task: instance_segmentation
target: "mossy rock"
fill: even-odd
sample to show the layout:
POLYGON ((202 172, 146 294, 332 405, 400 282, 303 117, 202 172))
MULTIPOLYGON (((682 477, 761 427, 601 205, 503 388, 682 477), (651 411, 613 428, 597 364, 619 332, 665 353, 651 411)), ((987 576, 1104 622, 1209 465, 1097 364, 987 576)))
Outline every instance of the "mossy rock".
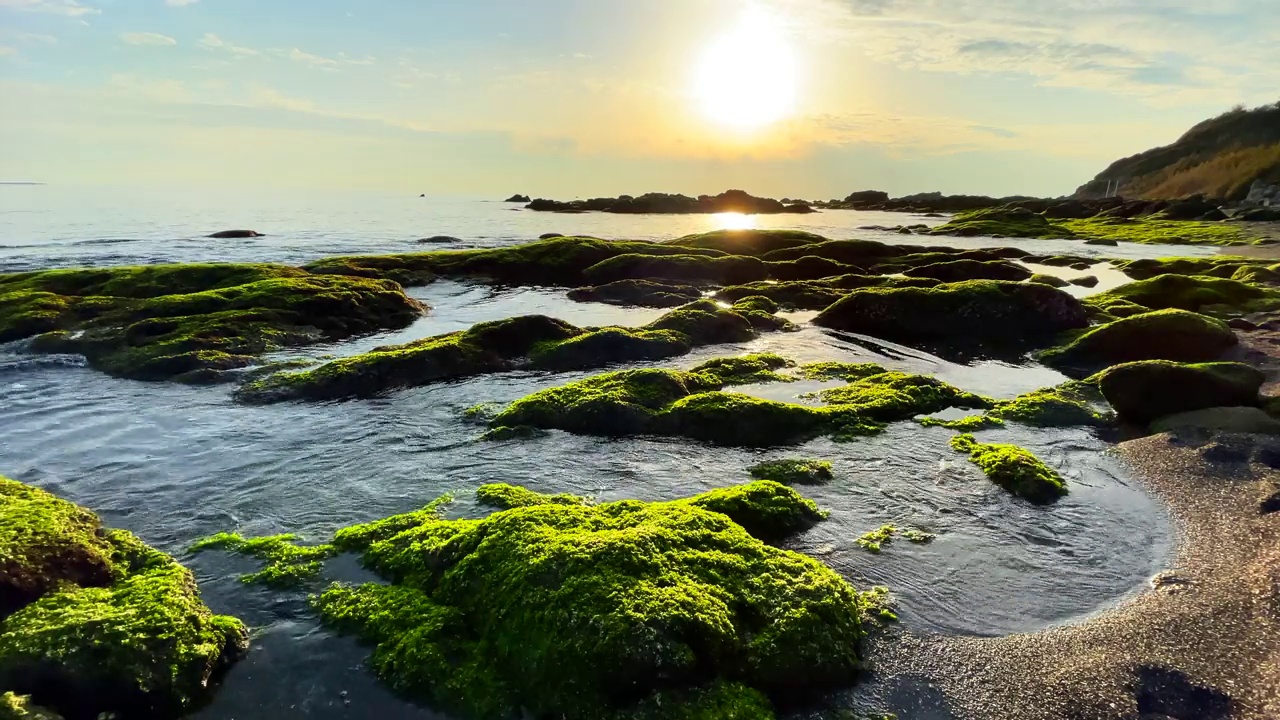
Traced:
POLYGON ((1060 347, 1043 352, 1038 356, 1044 363, 1078 376, 1088 375, 1110 365, 1141 360, 1168 360, 1184 362, 1199 362, 1215 360, 1239 343, 1236 334, 1223 322, 1197 313, 1171 309, 1130 316, 1086 331, 1060 347))
POLYGON ((1041 285, 993 281, 969 281, 930 288, 874 288, 855 290, 822 312, 813 322, 827 328, 860 333, 889 340, 932 341, 956 344, 1008 343, 1017 344, 1049 334, 1088 326, 1088 315, 1079 300, 1057 289, 1041 285))
POLYGON ((1092 288, 1096 287, 1100 284, 1100 280, 1095 276, 1090 275, 1085 277, 1072 278, 1069 282, 1071 285, 1088 288, 1092 288))
POLYGON ((531 501, 478 520, 444 520, 436 507, 340 531, 334 543, 361 553, 363 564, 393 584, 336 585, 312 601, 326 625, 373 646, 370 668, 396 691, 467 719, 507 718, 520 714, 576 720, 775 718, 773 705, 850 684, 860 671, 862 641, 879 595, 859 593, 837 574, 810 558, 768 545, 748 530, 782 536, 809 526, 823 516, 811 502, 778 483, 761 482, 670 502, 623 501, 597 505, 531 501))
POLYGON ((819 485, 831 482, 834 478, 832 463, 825 461, 808 459, 789 458, 763 462, 749 468, 749 473, 756 479, 776 481, 788 485, 819 485))
POLYGON ((671 311, 649 325, 638 327, 581 328, 542 315, 524 316, 478 324, 470 329, 395 346, 382 347, 361 355, 335 360, 312 370, 279 373, 247 383, 236 393, 239 400, 251 403, 278 402, 293 399, 333 399, 371 397, 393 390, 518 369, 566 370, 595 368, 617 363, 663 359, 685 354, 697 346, 748 341, 758 336, 757 328, 783 330, 788 323, 758 309, 727 309, 709 300, 701 300, 671 311))
POLYGON ((726 287, 717 291, 715 298, 731 303, 750 297, 765 297, 783 307, 805 310, 822 310, 846 295, 847 291, 834 288, 824 282, 796 281, 794 282, 758 282, 726 287))
POLYGON ((724 285, 762 280, 770 276, 769 267, 757 258, 740 256, 713 257, 689 255, 677 255, 625 254, 612 257, 582 271, 584 279, 593 284, 600 284, 631 279, 661 280, 724 285))
POLYGON ((907 269, 902 273, 909 277, 929 278, 945 282, 958 282, 968 280, 993 280, 1020 281, 1032 278, 1033 273, 1023 266, 1004 260, 983 261, 964 259, 937 263, 907 269))
POLYGON ((418 318, 426 308, 391 281, 309 275, 297 269, 270 265, 192 264, 42 272, 0 276, 0 341, 33 337, 31 350, 48 353, 74 353, 86 356, 92 366, 114 376, 142 380, 209 381, 223 371, 253 364, 258 356, 276 349, 406 326, 418 318))
POLYGON ((1032 275, 1028 280, 1029 282, 1047 285, 1051 287, 1059 288, 1070 287, 1073 283, 1057 276, 1037 273, 1032 275))
POLYGON ((1087 301, 1091 306, 1110 311, 1113 305, 1131 303, 1153 310, 1178 309, 1196 312, 1210 306, 1228 306, 1242 310, 1263 309, 1268 301, 1273 304, 1280 300, 1280 291, 1229 279, 1208 277, 1167 274, 1127 284, 1113 290, 1090 297, 1087 301))
POLYGON ((1167 361, 1154 360, 1117 365, 1098 374, 1094 379, 1104 396, 1123 420, 1146 425, 1163 417, 1209 408, 1259 405, 1259 391, 1265 379, 1263 372, 1245 364, 1226 362, 1194 364, 1184 364, 1167 361))
POLYGON ((867 272, 861 267, 847 264, 828 259, 815 256, 806 256, 795 260, 787 261, 774 261, 766 263, 769 274, 774 280, 785 281, 812 280, 848 274, 859 274, 867 272))
POLYGON ((573 289, 568 294, 569 299, 579 302, 597 302, 614 305, 664 308, 677 307, 702 298, 702 291, 695 286, 646 280, 622 280, 598 286, 573 289))
POLYGON ((759 256, 775 251, 827 242, 827 238, 808 232, 793 230, 721 230, 676 238, 663 244, 677 247, 716 250, 731 255, 759 256))
POLYGON ((1025 449, 1014 445, 978 443, 972 435, 962 434, 952 439, 951 445, 955 450, 969 454, 971 462, 978 466, 990 480, 1012 494, 1037 504, 1050 503, 1069 493, 1067 487, 1059 474, 1025 449))
POLYGON ((958 214, 949 222, 931 229, 930 233, 936 235, 951 235, 963 237, 987 236, 1052 239, 1074 238, 1075 234, 1062 226, 1051 222, 1045 216, 1023 208, 1009 206, 975 210, 958 214))
POLYGON ((325 258, 303 266, 307 271, 319 274, 333 274, 388 279, 410 286, 431 283, 437 276, 473 278, 514 285, 578 287, 589 283, 584 275, 585 270, 607 259, 621 255, 667 255, 724 256, 720 251, 676 247, 659 243, 631 241, 607 241, 596 238, 563 236, 502 248, 444 251, 376 256, 354 256, 325 258))
POLYGON ((31 703, 73 718, 112 713, 125 717, 170 717, 184 714, 208 696, 211 681, 246 652, 248 630, 235 618, 215 615, 201 602, 191 573, 166 555, 147 546, 126 531, 104 529, 94 514, 31 486, 0 477, 0 558, 4 558, 1 590, 6 604, 0 611, 0 686, 14 692, 5 703, 27 694, 31 703))
POLYGON ((1071 381, 1055 387, 1042 389, 1021 395, 1011 400, 996 402, 994 407, 984 416, 1002 422, 1008 421, 1038 427, 1103 426, 1112 423, 1112 417, 1094 409, 1093 404, 1104 400, 1096 386, 1085 382, 1071 381))
POLYGON ((804 257, 818 257, 849 265, 868 267, 887 258, 899 256, 911 251, 902 247, 869 240, 832 240, 818 243, 771 251, 761 257, 768 262, 794 261, 804 257))

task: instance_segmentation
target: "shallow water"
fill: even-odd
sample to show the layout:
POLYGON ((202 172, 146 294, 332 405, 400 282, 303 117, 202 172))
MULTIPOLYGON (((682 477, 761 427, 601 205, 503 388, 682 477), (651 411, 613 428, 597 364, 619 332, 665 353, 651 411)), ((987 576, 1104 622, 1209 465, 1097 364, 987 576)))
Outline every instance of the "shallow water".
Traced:
MULTIPOLYGON (((822 559, 861 587, 885 583, 897 597, 903 624, 917 631, 989 635, 1031 631, 1096 614, 1135 592, 1169 557, 1173 534, 1164 509, 1137 485, 1092 431, 1010 428, 979 433, 982 440, 1023 444, 1064 474, 1072 495, 1045 509, 1013 500, 946 444, 951 432, 903 422, 879 436, 843 444, 821 439, 802 446, 765 452, 662 439, 607 440, 556 433, 530 441, 476 442, 480 429, 460 419, 461 411, 480 402, 505 402, 594 373, 509 373, 409 390, 372 401, 244 407, 231 402, 229 387, 188 387, 117 380, 85 368, 73 358, 32 358, 12 344, 0 350, 0 472, 59 493, 185 560, 198 575, 205 598, 216 611, 237 614, 256 628, 254 651, 235 669, 202 718, 287 717, 334 718, 441 717, 396 699, 363 670, 364 649, 317 628, 301 597, 242 586, 235 577, 254 563, 218 553, 185 556, 191 540, 227 528, 258 535, 292 530, 318 542, 338 527, 420 507, 446 491, 457 495, 454 514, 477 515, 470 493, 484 482, 510 482, 543 491, 588 494, 603 499, 673 499, 747 480, 746 468, 769 457, 810 456, 832 460, 838 476, 832 485, 801 489, 833 513, 828 521, 793 540, 789 546, 822 559), (939 534, 928 546, 896 541, 875 556, 855 546, 856 537, 887 522, 939 534)), ((972 391, 1003 397, 1058 383, 1063 377, 1044 367, 987 360, 958 364, 897 344, 806 327, 800 333, 770 334, 748 344, 709 347, 659 366, 690 367, 708 358, 743 352, 777 352, 801 361, 848 360, 931 374, 972 391)), ((643 324, 663 311, 568 302, 561 291, 493 288, 453 281, 410 290, 433 307, 431 314, 404 330, 292 353, 312 357, 342 355, 467 327, 477 322, 537 311, 580 325, 643 324)), ((240 223, 281 236, 222 248, 214 240, 175 244, 161 238, 176 231, 163 214, 125 229, 152 239, 109 246, 137 260, 243 259, 301 261, 347 243, 402 249, 411 234, 462 233, 446 213, 415 233, 395 219, 340 240, 338 230, 287 232, 258 215, 240 223)), ((534 216, 497 209, 511 237, 537 235, 538 227, 625 237, 674 236, 708 218, 621 218, 614 216, 534 216)), ((46 216, 40 242, 5 251, 0 263, 38 267, 76 262, 115 262, 71 238, 109 234, 97 221, 59 226, 46 216)), ((787 401, 824 385, 808 382, 744 387, 743 392, 787 401)), ((359 578, 361 573, 347 557, 330 563, 332 578, 359 578)), ((507 241, 487 227, 473 227, 471 237, 490 244, 507 241)), ((787 224, 814 229, 827 214, 785 220, 787 224)), ((219 230, 206 215, 189 225, 219 230)), ((15 245, 11 224, 0 243, 15 245)))

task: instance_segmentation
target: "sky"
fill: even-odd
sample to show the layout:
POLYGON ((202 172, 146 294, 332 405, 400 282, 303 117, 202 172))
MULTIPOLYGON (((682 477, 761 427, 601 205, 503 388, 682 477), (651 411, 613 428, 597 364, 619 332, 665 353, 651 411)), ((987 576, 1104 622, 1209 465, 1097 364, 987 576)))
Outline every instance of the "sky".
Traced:
POLYGON ((359 189, 412 193, 571 198, 661 191, 697 194, 740 188, 759 195, 824 199, 861 191, 1066 195, 1119 157, 1173 141, 1192 124, 1239 104, 1255 106, 1280 100, 1280 7, 1272 0, 412 0, 0 0, 0 179, 83 185, 359 189))

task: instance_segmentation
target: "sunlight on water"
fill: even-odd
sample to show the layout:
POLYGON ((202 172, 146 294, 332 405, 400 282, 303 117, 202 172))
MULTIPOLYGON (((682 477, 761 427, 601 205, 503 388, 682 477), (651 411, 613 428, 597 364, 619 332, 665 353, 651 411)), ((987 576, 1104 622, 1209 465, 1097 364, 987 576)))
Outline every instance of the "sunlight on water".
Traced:
POLYGON ((758 228, 756 216, 739 213, 719 213, 711 216, 711 221, 715 230, 743 230, 754 229, 758 228))

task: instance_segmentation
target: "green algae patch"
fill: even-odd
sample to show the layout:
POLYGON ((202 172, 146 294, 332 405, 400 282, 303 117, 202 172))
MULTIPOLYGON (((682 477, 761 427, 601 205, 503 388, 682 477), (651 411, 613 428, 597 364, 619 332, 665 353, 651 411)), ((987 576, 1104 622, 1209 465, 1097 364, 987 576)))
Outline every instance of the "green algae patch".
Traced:
POLYGON ((0 276, 0 342, 32 337, 31 349, 38 352, 82 354, 96 368, 114 376, 141 380, 218 381, 224 371, 252 365, 261 354, 278 349, 406 326, 426 309, 394 282, 312 275, 279 265, 193 265, 162 266, 48 271, 0 276))
POLYGON ((1280 303, 1280 291, 1225 278, 1165 274, 1127 284, 1107 292, 1092 296, 1086 300, 1087 304, 1117 317, 1132 314, 1130 307, 1135 305, 1150 310, 1176 309, 1194 312, 1207 311, 1220 306, 1242 311, 1268 310, 1280 303))
POLYGON ((1037 357, 1044 363, 1078 377, 1085 376, 1111 365, 1142 360, 1166 360, 1191 362, 1216 360, 1239 343, 1236 335, 1226 323, 1198 313, 1175 309, 1168 309, 1129 316, 1091 329, 1073 338, 1063 345, 1041 352, 1037 357))
POLYGON ((648 242, 612 241, 581 237, 559 237, 503 248, 443 251, 376 256, 356 256, 325 258, 306 265, 304 269, 317 274, 336 274, 393 280, 407 286, 428 284, 437 277, 474 278, 515 285, 575 287, 590 284, 583 271, 610 258, 622 255, 672 255, 718 257, 725 255, 719 251, 680 247, 648 242))
POLYGON ((1081 426, 1103 427, 1112 423, 1112 416, 1094 409, 1094 404, 1101 401, 1102 397, 1095 384, 1085 382, 1070 381, 1059 386, 1037 390, 1006 401, 997 401, 994 407, 986 412, 985 416, 1002 424, 1007 421, 1038 427, 1058 427, 1081 426))
POLYGON ((794 458, 787 458, 778 460, 762 462, 751 467, 748 471, 753 478, 776 481, 786 485, 820 485, 830 483, 834 478, 832 463, 828 461, 794 458))
POLYGON ((930 234, 969 237, 977 236, 1046 239, 1076 239, 1098 242, 1128 242, 1150 244, 1216 245, 1223 246, 1256 244, 1257 239, 1236 225, 1218 222, 1198 221, 1177 221, 1153 217, 1131 218, 1102 216, 1080 219, 1050 218, 1023 208, 997 207, 959 213, 949 222, 931 229, 930 234))
POLYGON ((808 232, 793 230, 722 230, 676 238, 663 244, 684 248, 695 248, 720 251, 732 255, 760 256, 774 251, 811 245, 826 242, 827 238, 808 232))
POLYGON ((297 535, 285 534, 247 539, 236 533, 220 533, 196 542, 189 548, 194 552, 211 549, 219 549, 266 561, 264 568, 257 572, 243 575, 240 580, 247 584, 259 584, 279 589, 288 589, 302 586, 318 577, 323 567, 323 561, 338 554, 336 548, 331 545, 302 546, 296 543, 297 535))
POLYGON ((739 523, 739 519, 771 532, 785 533, 820 519, 812 503, 777 483, 760 483, 670 502, 625 501, 593 505, 540 502, 500 511, 480 520, 442 520, 435 508, 381 521, 378 531, 358 530, 363 563, 392 585, 334 586, 312 600, 325 625, 354 636, 373 647, 369 667, 394 690, 466 719, 498 719, 525 713, 533 717, 651 719, 775 718, 775 705, 853 683, 861 664, 861 642, 885 601, 882 593, 859 593, 833 571, 810 558, 766 544, 739 523))
POLYGON ((851 363, 831 361, 803 364, 798 370, 798 374, 802 379, 823 381, 830 380, 842 380, 846 382, 852 382, 887 372, 882 366, 872 363, 851 363))
POLYGON ((525 369, 560 371, 596 368, 618 363, 663 359, 687 354, 692 348, 712 344, 743 342, 758 337, 757 319, 748 315, 766 313, 725 308, 709 300, 700 300, 669 312, 648 325, 638 327, 581 328, 541 315, 523 316, 479 324, 467 330, 429 338, 402 345, 376 348, 368 353, 335 360, 309 371, 281 373, 244 384, 236 394, 239 400, 256 404, 294 399, 320 400, 370 397, 394 390, 486 374, 525 369))
POLYGON ((9 691, 0 696, 0 720, 63 720, 62 716, 46 709, 32 704, 29 696, 20 696, 9 691))
POLYGON ((114 713, 124 716, 179 716, 207 698, 211 680, 244 654, 248 644, 247 630, 236 618, 213 615, 200 599, 191 573, 166 555, 147 546, 127 531, 104 529, 92 513, 35 488, 0 477, 0 550, 5 606, 0 612, 0 686, 58 713, 75 717, 114 713))
POLYGON ((584 287, 571 290, 568 294, 569 299, 579 302, 595 302, 614 305, 665 308, 677 307, 697 300, 702 297, 702 290, 692 285, 644 280, 622 280, 597 286, 584 287))
POLYGON ((913 529, 905 529, 889 524, 864 534, 855 540, 856 545, 872 553, 880 553, 885 545, 889 544, 896 536, 916 544, 926 544, 936 539, 936 535, 913 529))
POLYGON ((525 488, 508 484, 487 484, 477 489, 476 498, 480 504, 504 510, 546 504, 583 505, 590 504, 590 498, 564 493, 552 495, 533 492, 525 488))
POLYGON ((924 427, 938 427, 965 432, 971 432, 1005 426, 1004 420, 994 417, 988 414, 974 415, 952 420, 946 420, 934 417, 917 418, 917 422, 924 427))
POLYGON ((927 288, 871 288, 854 290, 818 315, 813 322, 822 327, 865 334, 890 340, 942 342, 951 345, 966 345, 998 343, 1017 345, 1054 333, 1088 326, 1088 316, 1081 301, 1057 289, 1037 284, 976 280, 927 288))
MULTIPOLYGON (((762 399, 742 394, 721 391, 725 386, 789 378, 774 373, 772 368, 752 369, 762 356, 748 356, 738 359, 714 360, 688 372, 655 369, 614 372, 535 393, 513 403, 489 422, 493 429, 525 426, 609 437, 648 435, 683 437, 729 446, 766 447, 795 444, 827 434, 842 441, 881 432, 887 424, 954 407, 989 409, 993 401, 952 387, 933 378, 893 372, 881 372, 819 394, 829 405, 817 407, 762 399)), ((765 356, 770 363, 786 362, 776 356, 765 356)))
POLYGON ((1116 365, 1105 370, 1091 379, 1123 420, 1145 424, 1170 415, 1217 407, 1256 406, 1260 404, 1259 391, 1266 377, 1260 370, 1241 363, 1225 362, 1186 364, 1164 361, 1146 361, 1116 365))
POLYGON ((1014 445, 978 443, 972 435, 962 434, 951 439, 951 447, 959 452, 968 453, 971 462, 978 466, 991 481, 1013 494, 1036 504, 1048 504, 1069 493, 1066 483, 1055 471, 1026 449, 1014 445))

